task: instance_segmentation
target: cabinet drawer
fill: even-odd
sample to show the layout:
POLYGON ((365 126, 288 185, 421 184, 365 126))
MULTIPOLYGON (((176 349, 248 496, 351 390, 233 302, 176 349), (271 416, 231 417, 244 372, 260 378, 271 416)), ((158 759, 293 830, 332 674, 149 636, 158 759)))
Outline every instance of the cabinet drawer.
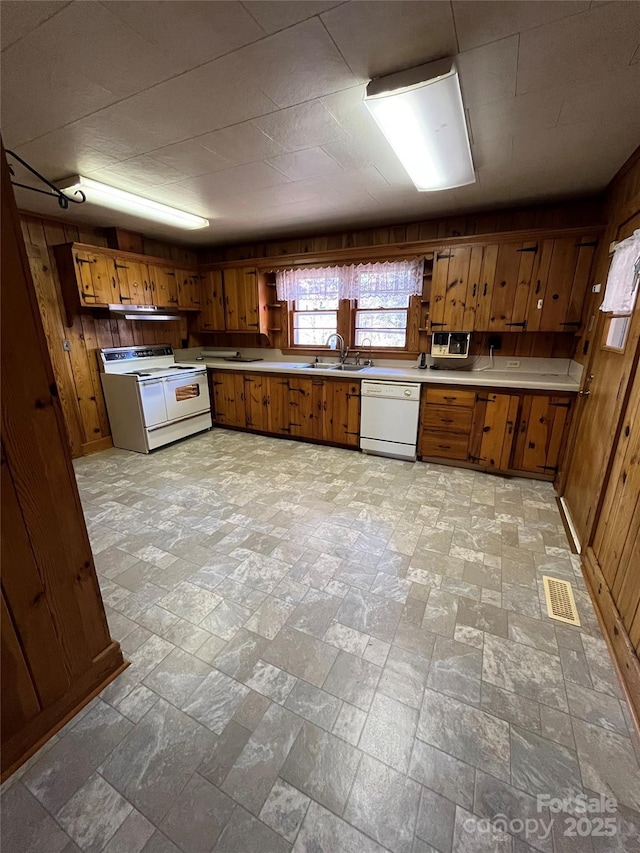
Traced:
POLYGON ((428 387, 426 391, 426 403, 444 406, 449 405, 470 408, 474 407, 476 395, 474 391, 464 390, 449 387, 443 388, 428 387))
POLYGON ((420 436, 419 447, 419 453, 422 456, 439 457, 450 459, 467 460, 469 436, 444 433, 432 432, 422 432, 420 436))
POLYGON ((445 406, 427 405, 424 407, 423 428, 428 428, 468 434, 471 428, 473 413, 473 409, 453 406, 445 406))

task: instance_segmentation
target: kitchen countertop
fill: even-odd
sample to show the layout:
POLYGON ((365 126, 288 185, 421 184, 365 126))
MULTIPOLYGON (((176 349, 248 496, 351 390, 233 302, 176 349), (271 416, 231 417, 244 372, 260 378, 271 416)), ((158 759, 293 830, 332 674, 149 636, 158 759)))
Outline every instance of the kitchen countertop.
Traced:
POLYGON ((359 371, 339 371, 328 369, 305 368, 298 366, 309 362, 260 361, 252 362, 226 362, 219 359, 204 358, 200 361, 180 360, 180 364, 188 364, 216 369, 255 372, 299 374, 309 376, 317 375, 325 377, 332 376, 348 380, 377 379, 405 382, 409 381, 434 384, 475 386, 572 392, 577 393, 580 384, 566 373, 534 373, 515 370, 502 371, 496 370, 419 370, 414 367, 394 368, 373 366, 359 371))

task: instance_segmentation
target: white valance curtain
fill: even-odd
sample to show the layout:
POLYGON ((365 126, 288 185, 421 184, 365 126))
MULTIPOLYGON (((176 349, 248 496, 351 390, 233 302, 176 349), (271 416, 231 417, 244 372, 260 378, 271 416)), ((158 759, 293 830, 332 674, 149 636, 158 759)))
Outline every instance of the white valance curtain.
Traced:
POLYGON ((399 304, 403 302, 407 305, 410 296, 422 293, 424 260, 414 260, 316 268, 280 270, 276 272, 276 282, 277 298, 288 303, 316 301, 325 304, 329 300, 341 299, 356 300, 363 307, 379 307, 399 304))
POLYGON ((604 312, 612 312, 616 314, 629 314, 633 311, 635 302, 640 284, 640 228, 630 236, 616 245, 608 275, 604 299, 599 309, 604 312))

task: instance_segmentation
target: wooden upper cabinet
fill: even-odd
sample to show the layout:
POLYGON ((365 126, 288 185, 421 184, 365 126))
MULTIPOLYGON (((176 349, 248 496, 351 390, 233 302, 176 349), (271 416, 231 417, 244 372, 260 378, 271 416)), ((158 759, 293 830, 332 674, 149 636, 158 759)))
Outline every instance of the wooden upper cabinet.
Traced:
POLYGON ((201 305, 200 300, 200 277, 194 270, 175 269, 176 274, 178 291, 178 307, 183 310, 200 310, 201 305))
POLYGON ((108 304, 120 301, 118 282, 110 259, 96 252, 73 250, 71 259, 75 269, 75 275, 81 300, 85 304, 91 306, 108 304))
POLYGON ((474 327, 476 331, 523 331, 527 329, 527 315, 531 285, 534 275, 539 244, 533 241, 520 243, 503 243, 484 247, 482 267, 479 286, 474 327))
POLYGON ((120 301, 132 305, 153 305, 153 296, 149 275, 149 270, 146 264, 126 258, 115 257, 112 261, 120 292, 120 301))
POLYGON ((512 467, 516 470, 542 474, 553 474, 557 472, 564 437, 569 421, 573 398, 565 396, 525 395, 522 399, 522 404, 519 419, 512 467))
POLYGON ((135 305, 151 305, 188 310, 200 310, 200 281, 196 270, 176 270, 161 259, 99 247, 95 247, 74 243, 54 245, 54 252, 67 314, 67 324, 72 325, 74 312, 80 307, 94 307, 103 308, 110 304, 135 305), (179 281, 184 282, 183 293, 183 304, 179 303, 179 281))
POLYGON ((266 302, 263 277, 259 275, 256 268, 228 268, 223 271, 224 298, 226 327, 227 331, 244 331, 256 333, 266 333, 266 302))
POLYGON ((430 314, 432 331, 472 331, 475 327, 475 316, 478 291, 482 269, 483 246, 460 246, 442 250, 435 253, 430 302, 430 314))
POLYGON ((149 265, 149 278, 152 294, 153 304, 159 307, 170 307, 174 308, 178 307, 178 287, 176 273, 175 269, 159 266, 149 265))
POLYGON ((531 290, 527 316, 527 330, 548 332, 563 331, 575 331, 580 328, 583 304, 586 296, 595 249, 597 245, 597 235, 587 234, 581 237, 574 236, 543 240, 540 247, 539 257, 531 290))
POLYGON ((225 331, 225 311, 222 281, 222 274, 220 270, 212 270, 202 275, 200 283, 201 310, 198 320, 199 328, 203 331, 225 331))

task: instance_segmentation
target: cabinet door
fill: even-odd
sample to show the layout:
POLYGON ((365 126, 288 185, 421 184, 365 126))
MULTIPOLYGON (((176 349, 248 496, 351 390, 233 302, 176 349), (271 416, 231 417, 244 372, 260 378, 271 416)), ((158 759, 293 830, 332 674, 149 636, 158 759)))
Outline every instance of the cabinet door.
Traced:
POLYGON ((507 243, 486 247, 478 299, 475 329, 479 331, 524 331, 527 327, 527 317, 531 284, 535 269, 538 246, 536 242, 507 243))
POLYGON ((430 316, 432 331, 472 331, 475 326, 476 303, 482 266, 482 246, 462 246, 436 252, 434 264, 430 302, 430 316))
POLYGON ((243 374, 226 371, 211 371, 210 387, 214 404, 215 421, 220 425, 246 427, 246 419, 243 374))
POLYGON ((289 406, 291 435, 307 438, 318 439, 323 438, 322 413, 322 405, 324 389, 324 381, 293 377, 289 381, 289 406))
POLYGON ((137 305, 153 305, 153 298, 149 278, 149 273, 147 265, 133 260, 119 258, 115 258, 113 263, 122 296, 121 298, 126 300, 126 304, 137 305))
POLYGON ((336 443, 345 445, 358 446, 359 442, 360 418, 360 384, 356 382, 326 380, 324 384, 323 419, 323 436, 326 440, 336 443))
POLYGON ((184 270, 176 269, 176 277, 178 281, 178 307, 185 311, 190 311, 197 310, 200 303, 200 296, 194 297, 194 289, 200 290, 200 284, 193 270, 184 270))
POLYGON ((178 289, 175 269, 167 267, 149 266, 149 278, 152 292, 153 304, 160 307, 169 307, 176 308, 178 305, 178 289))
POLYGON ((201 307, 201 284, 203 277, 197 273, 192 273, 190 277, 191 281, 190 294, 190 303, 191 307, 199 311, 201 307))
POLYGON ((268 418, 268 431, 277 434, 289 434, 291 429, 290 424, 289 397, 289 381, 287 377, 273 375, 266 377, 268 393, 267 396, 268 418))
POLYGON ((470 443, 469 460, 488 470, 507 470, 509 466, 520 397, 514 395, 490 393, 477 393, 470 443))
POLYGON ((86 305, 105 305, 120 302, 120 291, 117 280, 112 274, 109 260, 106 256, 96 253, 81 251, 74 251, 73 254, 77 280, 81 299, 86 305))
POLYGON ((201 297, 202 305, 199 317, 199 328, 204 331, 225 330, 225 317, 223 297, 222 278, 222 271, 215 270, 207 273, 201 279, 201 297))
POLYGON ((267 377, 263 374, 243 374, 246 421, 247 428, 259 431, 268 431, 269 427, 268 416, 268 389, 267 377))
POLYGON ((592 234, 581 237, 564 237, 556 239, 549 239, 542 242, 539 262, 529 301, 527 329, 531 331, 576 331, 581 326, 581 315, 597 240, 592 234))
POLYGON ((525 395, 523 399, 519 420, 513 464, 513 469, 542 474, 552 474, 557 471, 560 452, 563 445, 563 438, 569 419, 572 402, 571 398, 545 395, 525 395))
POLYGON ((258 276, 256 268, 244 268, 240 269, 225 269, 223 275, 226 330, 259 332, 259 315, 258 276))

